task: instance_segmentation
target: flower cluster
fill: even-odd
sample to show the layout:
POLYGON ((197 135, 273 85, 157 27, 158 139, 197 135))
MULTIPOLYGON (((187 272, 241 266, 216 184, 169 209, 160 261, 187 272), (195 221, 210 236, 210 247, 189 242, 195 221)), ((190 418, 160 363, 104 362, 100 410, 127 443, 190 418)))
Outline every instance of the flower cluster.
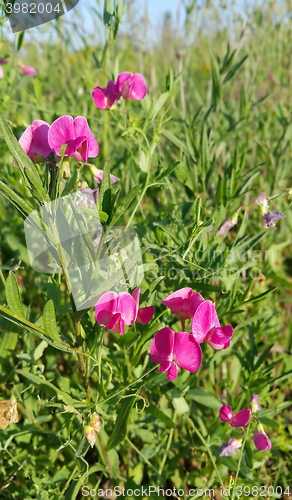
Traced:
POLYGON ((68 146, 65 151, 65 156, 72 156, 75 161, 79 162, 88 160, 88 157, 96 157, 99 152, 99 147, 95 138, 90 129, 85 117, 79 116, 74 119, 69 115, 65 115, 54 121, 51 126, 46 122, 42 120, 36 120, 27 128, 19 139, 19 143, 30 158, 35 163, 41 162, 53 152, 59 157, 63 143, 68 146))
POLYGON ((145 79, 141 74, 137 73, 133 75, 131 72, 123 72, 118 77, 116 82, 110 80, 107 84, 106 88, 97 87, 93 89, 92 95, 94 102, 98 109, 104 110, 105 109, 109 109, 122 97, 126 100, 132 99, 139 101, 145 97, 147 90, 145 79))
MULTIPOLYGON (((261 410, 258 400, 259 400, 259 395, 254 395, 249 404, 250 408, 244 408, 234 415, 233 411, 228 405, 224 404, 221 407, 219 415, 220 419, 225 423, 229 423, 233 427, 237 428, 246 426, 248 424, 254 413, 261 410)), ((266 433, 265 433, 262 425, 259 422, 257 426, 257 431, 254 432, 253 437, 254 443, 257 449, 262 451, 271 449, 272 445, 266 433)), ((233 455, 236 449, 241 447, 243 439, 232 437, 227 441, 229 442, 223 444, 219 449, 219 455, 224 457, 233 455)))
POLYGON ((216 312, 215 303, 204 299, 199 293, 195 292, 190 288, 183 288, 169 295, 162 303, 166 305, 183 324, 183 332, 175 332, 168 327, 159 330, 152 341, 150 349, 150 357, 152 361, 161 365, 159 369, 160 372, 166 372, 167 377, 171 382, 177 377, 178 373, 179 367, 194 373, 199 369, 202 361, 202 352, 200 344, 206 341, 212 348, 217 350, 229 347, 231 338, 233 334, 233 330, 232 326, 221 326, 216 312), (191 333, 185 332, 185 321, 192 318, 191 333))

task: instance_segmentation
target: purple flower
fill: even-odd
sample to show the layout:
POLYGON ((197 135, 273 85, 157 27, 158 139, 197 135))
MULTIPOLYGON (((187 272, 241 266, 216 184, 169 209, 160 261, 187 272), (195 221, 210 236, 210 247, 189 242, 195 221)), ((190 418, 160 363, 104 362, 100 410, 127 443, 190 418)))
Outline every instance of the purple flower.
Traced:
POLYGON ((114 81, 110 80, 107 84, 106 88, 97 87, 92 90, 92 95, 94 102, 98 109, 104 110, 105 109, 109 109, 121 98, 121 93, 119 92, 117 84, 114 81))
POLYGON ((265 228, 274 227, 277 220, 281 219, 286 218, 286 216, 280 212, 276 211, 272 211, 264 214, 263 218, 265 222, 265 228))
POLYGON ((234 415, 232 410, 228 405, 224 404, 221 407, 219 415, 220 419, 225 423, 229 423, 233 427, 242 427, 248 424, 249 421, 251 416, 251 410, 245 408, 234 415))
POLYGON ((242 439, 231 437, 228 441, 228 442, 220 446, 219 451, 219 456, 221 457, 232 456, 236 449, 240 448, 242 444, 242 439))
POLYGON ((218 229, 217 234, 219 236, 223 235, 229 231, 230 229, 236 225, 238 217, 238 212, 235 212, 232 216, 225 219, 220 225, 218 229))

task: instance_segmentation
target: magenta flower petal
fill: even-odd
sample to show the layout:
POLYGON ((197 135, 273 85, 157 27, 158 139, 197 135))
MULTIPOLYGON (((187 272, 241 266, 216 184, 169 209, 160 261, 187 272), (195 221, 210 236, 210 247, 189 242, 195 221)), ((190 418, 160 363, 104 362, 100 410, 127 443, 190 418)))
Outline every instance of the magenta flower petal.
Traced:
POLYGON ((266 433, 265 433, 261 424, 259 424, 258 427, 258 431, 255 432, 253 436, 254 443, 257 449, 261 451, 270 450, 272 446, 271 442, 268 437, 266 433))
POLYGON ((116 292, 111 291, 102 295, 99 299, 96 306, 95 311, 95 316, 97 321, 99 325, 103 326, 107 324, 111 316, 117 312, 117 296, 116 292))
POLYGON ((117 81, 117 88, 120 93, 124 99, 128 99, 141 100, 146 96, 147 90, 146 83, 144 78, 141 74, 137 73, 134 75, 130 72, 123 72, 118 76, 117 81))
POLYGON ((147 307, 141 308, 138 310, 137 319, 136 319, 139 323, 144 324, 144 325, 149 323, 152 319, 154 314, 154 308, 153 306, 149 306, 147 307))
POLYGON ((94 102, 98 109, 110 109, 119 99, 121 95, 119 91, 116 83, 111 80, 108 83, 106 88, 97 87, 92 90, 92 95, 94 102))
POLYGON ((142 100, 145 96, 147 92, 147 88, 146 83, 144 78, 141 74, 137 73, 132 77, 132 82, 130 88, 130 98, 138 101, 142 100))
POLYGON ((140 292, 140 287, 136 287, 132 294, 132 296, 136 304, 137 308, 139 308, 140 292))
POLYGON ((113 330, 117 324, 120 320, 121 318, 121 314, 119 313, 115 313, 117 314, 112 315, 107 325, 107 329, 109 330, 113 330))
POLYGON ((189 319, 193 317, 200 303, 204 301, 203 297, 199 293, 195 292, 190 288, 186 287, 178 290, 174 292, 168 296, 163 300, 162 304, 169 308, 176 316, 178 319, 183 320, 189 319))
POLYGON ((72 116, 68 115, 64 115, 55 120, 52 124, 50 128, 49 135, 49 144, 55 154, 60 155, 60 151, 63 144, 67 144, 75 139, 75 134, 72 116))
POLYGON ((194 338, 198 343, 202 343, 205 339, 209 332, 214 326, 214 307, 212 302, 208 300, 201 303, 197 309, 193 318, 191 326, 191 331, 194 338))
POLYGON ((171 381, 172 381, 177 377, 178 373, 178 366, 176 365, 172 365, 166 372, 167 378, 171 381))
POLYGON ((173 362, 165 360, 167 361, 163 361, 163 362, 159 368, 159 372, 164 372, 169 369, 172 365, 172 363, 173 362))
POLYGON ((211 332, 206 338, 207 343, 214 349, 218 350, 221 349, 225 349, 230 346, 230 340, 233 334, 233 330, 232 326, 228 325, 227 326, 219 327, 214 327, 211 332))
POLYGON ((2 67, 0 67, 0 79, 4 78, 4 71, 2 67))
POLYGON ((165 327, 157 332, 155 336, 152 341, 150 349, 150 359, 155 363, 161 364, 170 358, 172 354, 173 350, 175 336, 175 332, 169 328, 165 327))
POLYGON ((48 136, 50 128, 50 125, 46 122, 42 120, 35 120, 24 132, 20 138, 19 143, 24 150, 33 162, 36 163, 44 160, 52 151, 49 145, 48 140, 48 136))
POLYGON ((19 143, 25 152, 25 153, 29 155, 30 150, 32 142, 33 136, 33 127, 31 124, 30 126, 26 128, 26 129, 21 136, 19 140, 19 143))
POLYGON ((93 99, 95 104, 97 108, 103 110, 108 109, 107 97, 106 96, 104 92, 104 89, 100 87, 97 87, 93 89, 92 94, 93 99))
POLYGON ((223 404, 220 409, 219 416, 222 421, 228 424, 233 416, 233 412, 231 408, 228 405, 224 404, 223 404))
POLYGON ((123 292, 118 295, 118 301, 117 308, 121 315, 126 325, 132 325, 134 322, 136 318, 137 314, 137 306, 134 299, 133 298, 128 292, 123 292))
POLYGON ((230 425, 233 427, 242 427, 248 424, 249 421, 251 416, 251 412, 249 409, 245 408, 246 409, 241 410, 231 418, 230 425))
POLYGON ((88 125, 86 118, 81 116, 76 117, 74 121, 70 115, 64 115, 53 122, 50 128, 48 139, 49 139, 49 144, 55 154, 60 155, 61 148, 63 144, 67 144, 68 146, 65 153, 68 156, 72 156, 77 161, 87 161, 89 157, 95 157, 98 155, 99 149, 98 145, 88 125))
POLYGON ((35 76, 39 73, 32 67, 28 66, 24 66, 22 69, 23 73, 27 75, 34 76, 35 76))
POLYGON ((131 80, 133 76, 134 75, 130 72, 124 72, 120 74, 117 79, 117 88, 118 90, 121 94, 124 99, 128 99, 129 97, 129 83, 131 80))
POLYGON ((201 364, 202 360, 202 353, 201 349, 199 345, 192 337, 189 333, 179 332, 175 334, 174 345, 173 350, 174 360, 178 366, 193 373, 195 373, 199 368, 201 364))
MULTIPOLYGON (((74 125, 75 137, 85 136, 87 141, 88 147, 88 157, 93 158, 97 156, 99 152, 99 147, 95 138, 89 127, 89 126, 85 117, 81 116, 77 116, 74 120, 74 125)), ((88 158, 84 160, 87 161, 88 158)))
POLYGON ((178 290, 167 296, 162 302, 162 304, 169 308, 174 314, 176 314, 180 312, 184 307, 184 306, 190 298, 193 292, 191 288, 186 287, 178 290))

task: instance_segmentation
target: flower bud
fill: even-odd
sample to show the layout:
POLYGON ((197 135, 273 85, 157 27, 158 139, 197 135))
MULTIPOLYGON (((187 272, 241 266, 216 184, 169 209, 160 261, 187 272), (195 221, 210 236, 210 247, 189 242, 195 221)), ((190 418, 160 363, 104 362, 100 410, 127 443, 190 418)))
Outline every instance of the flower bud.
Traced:
POLYGON ((264 430, 262 425, 258 423, 257 430, 253 436, 254 443, 257 449, 261 451, 263 451, 270 450, 272 446, 271 442, 268 437, 264 430))
POLYGON ((221 457, 232 456, 236 449, 240 448, 242 445, 242 439, 231 437, 228 441, 228 442, 222 445, 219 449, 219 456, 221 457))
POLYGON ((96 441, 96 436, 95 431, 90 425, 86 425, 85 427, 84 425, 84 434, 87 440, 91 447, 92 449, 96 441))
POLYGON ((250 402, 252 413, 254 413, 261 410, 258 400, 259 400, 259 396, 257 395, 253 395, 250 402))
POLYGON ((236 225, 239 213, 237 212, 235 212, 232 216, 225 219, 220 225, 218 229, 217 234, 219 236, 223 235, 236 225))
POLYGON ((260 211, 263 216, 268 212, 268 201, 265 193, 261 193, 258 197, 255 202, 256 203, 259 205, 260 211))
POLYGON ((89 425, 94 428, 95 431, 98 432, 100 431, 100 427, 99 416, 98 417, 97 413, 93 413, 90 417, 89 425))

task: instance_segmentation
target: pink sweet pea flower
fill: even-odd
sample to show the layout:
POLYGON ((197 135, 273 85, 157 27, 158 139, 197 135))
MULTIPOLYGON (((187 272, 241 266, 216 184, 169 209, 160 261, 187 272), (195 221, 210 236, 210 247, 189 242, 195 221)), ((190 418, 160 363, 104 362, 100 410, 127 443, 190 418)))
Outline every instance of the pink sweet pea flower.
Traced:
POLYGON ((110 80, 107 84, 106 88, 97 87, 92 90, 92 95, 94 102, 98 109, 104 110, 105 109, 109 109, 120 99, 121 95, 118 89, 117 85, 114 81, 110 80))
POLYGON ((24 74, 32 76, 35 76, 39 73, 32 67, 28 66, 24 66, 23 68, 22 66, 22 70, 24 74))
POLYGON ((258 423, 257 430, 253 436, 254 443, 257 449, 261 451, 263 451, 270 450, 272 446, 271 442, 268 437, 264 430, 262 425, 258 423))
POLYGON ((228 405, 224 404, 221 407, 219 415, 220 419, 225 423, 229 423, 233 427, 242 427, 248 424, 249 421, 251 416, 251 412, 250 410, 246 408, 242 410, 241 410, 236 414, 234 415, 232 410, 228 405))
POLYGON ((242 444, 242 439, 231 437, 228 441, 228 442, 219 447, 219 457, 232 456, 236 449, 240 448, 242 444))
POLYGON ((38 163, 44 161, 45 157, 49 156, 52 150, 48 142, 48 136, 50 128, 50 125, 46 122, 42 120, 35 120, 23 133, 19 139, 19 143, 29 157, 34 163, 38 163))
POLYGON ((199 369, 202 361, 202 352, 200 346, 191 337, 189 333, 181 332, 175 332, 169 328, 165 327, 157 332, 151 344, 150 351, 150 359, 155 363, 161 364, 159 371, 162 372, 166 372, 167 377, 171 382, 177 377, 179 367, 194 373, 199 369))
POLYGON ((118 76, 116 85, 118 90, 122 96, 125 100, 132 99, 140 101, 144 98, 147 92, 146 82, 144 78, 141 74, 137 73, 133 75, 131 72, 123 72, 118 76))
POLYGON ((99 152, 99 147, 89 127, 85 117, 79 116, 73 120, 72 116, 64 115, 53 122, 50 128, 48 140, 50 146, 56 155, 60 155, 61 148, 63 144, 67 144, 67 148, 65 152, 65 156, 72 156, 75 161, 79 162, 83 161, 87 162, 88 157, 96 157, 99 152))
POLYGON ((201 303, 198 307, 194 315, 191 326, 191 331, 194 338, 198 343, 202 343, 205 340, 212 348, 217 350, 221 349, 225 349, 229 347, 231 338, 233 334, 233 328, 229 325, 221 327, 215 308, 215 304, 208 300, 201 303))
POLYGON ((154 312, 154 307, 152 306, 145 307, 143 308, 139 308, 140 291, 140 287, 138 287, 133 291, 132 296, 135 301, 137 309, 137 315, 135 321, 137 321, 142 324, 147 324, 152 320, 154 312))
POLYGON ((129 293, 125 292, 118 294, 112 291, 109 291, 102 295, 98 300, 95 311, 95 316, 98 324, 102 326, 106 325, 108 330, 111 330, 115 333, 122 333, 124 336, 124 325, 131 325, 135 322, 137 315, 137 306, 135 300, 129 293))
POLYGON ((169 308, 175 315, 178 319, 184 321, 193 317, 199 305, 204 302, 204 298, 197 292, 193 292, 191 288, 186 287, 178 290, 175 292, 167 296, 162 302, 162 304, 169 308))

